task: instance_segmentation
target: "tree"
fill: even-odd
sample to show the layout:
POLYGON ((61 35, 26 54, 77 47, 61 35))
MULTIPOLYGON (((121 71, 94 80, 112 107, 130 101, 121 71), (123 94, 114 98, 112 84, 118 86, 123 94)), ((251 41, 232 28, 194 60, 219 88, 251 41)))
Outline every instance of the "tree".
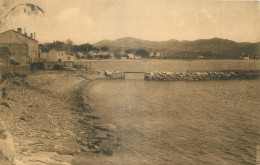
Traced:
POLYGON ((133 49, 128 49, 124 52, 127 53, 134 53, 136 51, 133 49))
POLYGON ((143 58, 148 58, 149 56, 149 54, 147 50, 143 49, 138 49, 136 52, 136 54, 142 57, 143 58))
POLYGON ((107 52, 109 49, 107 46, 102 46, 101 49, 101 51, 103 51, 107 52))
POLYGON ((90 44, 86 43, 88 44, 75 45, 74 44, 72 48, 73 52, 88 52, 92 50, 98 50, 98 49, 94 47, 90 44))

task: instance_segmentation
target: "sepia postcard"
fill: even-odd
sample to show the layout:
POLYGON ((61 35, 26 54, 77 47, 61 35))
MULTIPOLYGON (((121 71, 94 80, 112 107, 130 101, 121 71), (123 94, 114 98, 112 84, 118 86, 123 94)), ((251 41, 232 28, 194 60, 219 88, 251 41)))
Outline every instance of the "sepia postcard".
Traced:
POLYGON ((255 165, 260 165, 260 18, 260 3, 256 0, 134 0, 0 0, 0 154, 0 165, 255 165))

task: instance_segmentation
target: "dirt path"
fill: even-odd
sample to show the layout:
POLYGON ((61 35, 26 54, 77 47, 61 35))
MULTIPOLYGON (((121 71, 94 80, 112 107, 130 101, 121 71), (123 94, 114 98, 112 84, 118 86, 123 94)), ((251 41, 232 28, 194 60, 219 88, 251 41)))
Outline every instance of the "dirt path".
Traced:
POLYGON ((83 141, 82 136, 86 131, 86 129, 90 129, 82 120, 88 120, 86 116, 82 117, 82 114, 87 110, 80 92, 82 88, 90 82, 97 79, 104 79, 103 75, 97 72, 87 74, 83 71, 49 71, 45 72, 41 71, 30 75, 25 78, 13 78, 8 80, 3 87, 7 93, 4 97, 0 106, 0 115, 6 126, 9 131, 13 136, 16 153, 16 164, 36 165, 49 164, 71 164, 80 152, 89 152, 92 150, 86 145, 82 145, 83 141))

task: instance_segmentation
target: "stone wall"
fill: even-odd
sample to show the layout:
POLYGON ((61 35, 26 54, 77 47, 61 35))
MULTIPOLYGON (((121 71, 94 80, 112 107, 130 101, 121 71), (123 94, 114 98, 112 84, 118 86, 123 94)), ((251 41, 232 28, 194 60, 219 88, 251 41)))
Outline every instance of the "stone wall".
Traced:
POLYGON ((193 81, 212 80, 221 80, 240 79, 255 79, 259 77, 259 71, 219 71, 217 72, 180 72, 176 73, 168 72, 154 72, 146 73, 145 78, 145 80, 150 80, 169 81, 193 81))
POLYGON ((104 74, 107 78, 112 79, 124 79, 125 78, 124 73, 125 72, 115 71, 112 72, 106 71, 105 70, 104 74))
MULTIPOLYGON (((222 80, 243 79, 254 79, 259 78, 260 74, 260 71, 256 70, 250 71, 245 71, 239 70, 241 71, 224 71, 208 72, 202 71, 204 72, 153 72, 145 73, 144 79, 147 80, 168 81, 194 81, 213 80, 222 80)), ((124 72, 116 71, 110 72, 105 70, 104 74, 107 78, 112 79, 124 79, 125 77, 124 72)))
POLYGON ((63 67, 73 68, 74 66, 74 61, 65 61, 61 62, 55 61, 47 61, 45 62, 44 63, 44 69, 49 70, 50 70, 54 69, 54 65, 61 65, 63 67))
POLYGON ((13 74, 20 75, 26 75, 30 74, 30 64, 26 64, 22 65, 13 66, 15 65, 9 65, 1 66, 0 69, 0 73, 2 76, 5 75, 15 75, 13 74))

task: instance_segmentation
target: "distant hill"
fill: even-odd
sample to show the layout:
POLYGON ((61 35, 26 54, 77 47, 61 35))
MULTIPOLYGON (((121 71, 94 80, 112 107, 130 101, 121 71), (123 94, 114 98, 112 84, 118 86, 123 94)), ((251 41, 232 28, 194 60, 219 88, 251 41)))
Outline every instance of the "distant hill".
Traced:
POLYGON ((134 49, 141 48, 149 48, 155 46, 153 45, 158 45, 159 42, 149 41, 144 40, 130 37, 125 37, 127 38, 123 38, 111 41, 112 40, 104 40, 99 42, 93 45, 96 47, 109 46, 107 47, 114 48, 136 48, 134 49))
POLYGON ((123 48, 128 49, 128 48, 135 49, 143 48, 150 51, 159 51, 168 58, 185 58, 192 57, 196 58, 199 56, 203 56, 207 58, 240 58, 241 55, 248 55, 252 57, 259 55, 260 49, 260 42, 256 43, 243 42, 241 43, 230 40, 218 38, 207 39, 203 39, 192 41, 184 41, 172 40, 157 42, 159 41, 150 41, 129 37, 125 37, 127 38, 123 38, 111 41, 112 40, 104 40, 99 42, 93 45, 96 47, 108 46, 110 49, 114 50, 119 48, 123 48))

